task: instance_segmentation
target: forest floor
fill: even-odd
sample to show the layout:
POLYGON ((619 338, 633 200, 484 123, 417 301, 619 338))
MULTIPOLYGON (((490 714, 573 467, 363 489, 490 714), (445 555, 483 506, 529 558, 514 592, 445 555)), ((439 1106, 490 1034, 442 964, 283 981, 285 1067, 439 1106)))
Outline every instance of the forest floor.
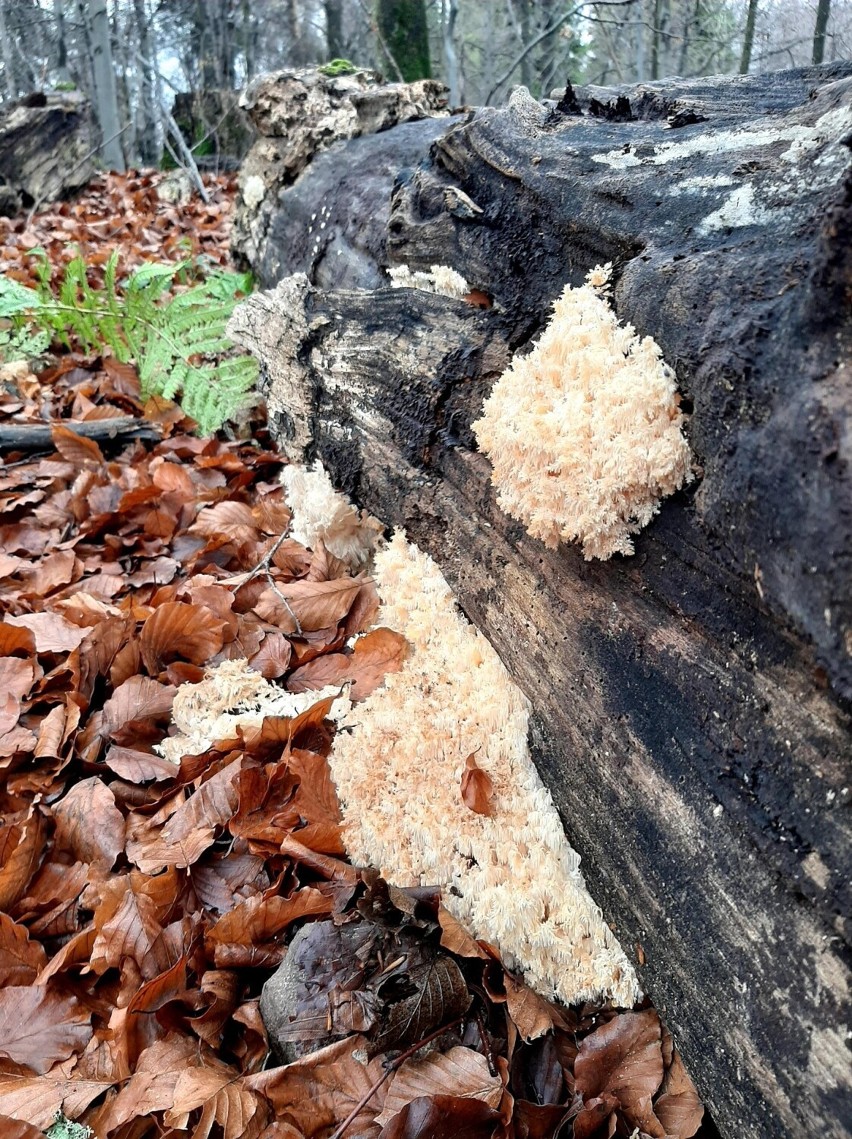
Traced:
MULTIPOLYGON (((63 1120, 81 1121, 100 1139, 170 1136, 282 1139, 457 1137, 649 1136, 688 1139, 700 1128, 701 1104, 654 1009, 559 1008, 533 993, 445 914, 436 890, 400 891, 346 862, 327 757, 334 735, 325 700, 295 718, 276 717, 174 764, 159 754, 179 685, 200 681, 209 666, 243 657, 266 678, 295 692, 312 687, 310 663, 326 657, 322 677, 381 682, 382 652, 355 661, 344 646, 371 625, 379 603, 374 584, 325 553, 284 538, 290 517, 278 477, 284 460, 270 444, 261 407, 235 431, 202 440, 175 404, 141 400, 134 366, 58 348, 38 367, 0 365, 0 426, 50 424, 52 441, 39 452, 7 451, 0 475, 0 1114, 3 1139, 74 1135, 63 1120), (338 953, 337 931, 361 924, 367 949, 359 961, 340 959, 297 1009, 296 1037, 324 1036, 342 1038, 283 1067, 272 1055, 258 1005, 262 986, 282 960, 293 931, 308 918, 317 921, 314 950, 338 953), (156 429, 148 440, 84 439, 74 425, 126 415, 156 429)), ((201 256, 226 266, 234 179, 207 179, 212 201, 170 206, 156 196, 160 174, 101 177, 78 199, 17 220, 0 219, 0 271, 32 284, 35 247, 44 247, 56 274, 79 250, 96 282, 114 248, 123 266, 201 256)))

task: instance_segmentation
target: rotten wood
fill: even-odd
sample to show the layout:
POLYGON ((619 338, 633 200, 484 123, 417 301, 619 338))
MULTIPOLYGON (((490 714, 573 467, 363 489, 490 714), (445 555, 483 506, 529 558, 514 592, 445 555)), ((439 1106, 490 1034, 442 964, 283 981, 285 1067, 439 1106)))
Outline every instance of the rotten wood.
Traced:
MULTIPOLYGON (((852 430, 852 168, 852 64, 837 64, 762 77, 666 83, 566 99, 563 111, 517 94, 505 110, 485 109, 451 125, 396 182, 383 244, 372 243, 375 273, 386 263, 449 264, 494 301, 490 309, 411 289, 344 289, 317 275, 307 253, 278 251, 278 272, 295 274, 238 309, 231 328, 239 341, 261 357, 274 429, 292 459, 321 458, 339 487, 436 557, 467 614, 490 639, 535 708, 533 748, 593 891, 666 1019, 723 1136, 754 1139, 845 1135, 850 1082, 846 1036, 850 949, 850 758, 852 754, 852 430), (605 260, 615 262, 614 304, 620 320, 655 338, 678 375, 698 477, 638 536, 634 557, 587 563, 573 546, 549 552, 497 508, 487 460, 477 453, 470 425, 512 354, 530 345, 560 290, 605 260)), ((338 226, 328 238, 345 250, 357 239, 338 226)), ((331 208, 346 216, 346 185, 337 198, 326 184, 331 208)))

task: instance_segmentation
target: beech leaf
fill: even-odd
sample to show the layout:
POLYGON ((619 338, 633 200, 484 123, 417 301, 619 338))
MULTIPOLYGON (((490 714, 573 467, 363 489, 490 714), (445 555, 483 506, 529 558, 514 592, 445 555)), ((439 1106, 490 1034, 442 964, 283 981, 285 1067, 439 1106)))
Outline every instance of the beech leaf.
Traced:
POLYGON ((490 777, 485 771, 478 767, 475 761, 475 753, 471 753, 466 759, 461 781, 461 795, 466 806, 475 813, 487 816, 491 815, 491 801, 493 794, 493 783, 490 777))
POLYGON ((24 986, 10 986, 0 990, 0 1023, 4 1027, 0 1036, 0 1055, 41 1075, 45 1074, 56 1062, 62 1061, 84 1048, 91 1036, 90 1014, 75 997, 62 995, 45 986, 28 985, 24 986))
POLYGON ((493 1108, 499 1107, 503 1093, 503 1083, 499 1075, 491 1075, 486 1057, 472 1049, 458 1046, 445 1053, 432 1053, 421 1058, 408 1060, 398 1069, 388 1089, 383 1111, 375 1122, 382 1127, 409 1103, 417 1098, 444 1095, 481 1100, 493 1108))
POLYGON ((582 1039, 575 1063, 574 1075, 577 1090, 587 1102, 598 1097, 614 1096, 627 1117, 639 1125, 647 1111, 647 1103, 659 1088, 663 1078, 660 1020, 654 1009, 636 1013, 622 1013, 582 1039))
POLYGON ((56 821, 55 841, 58 848, 70 851, 81 862, 100 865, 108 870, 124 850, 125 836, 125 819, 116 805, 114 795, 98 776, 75 784, 53 808, 53 814, 56 821))
POLYGON ((287 688, 296 693, 351 681, 350 698, 355 702, 371 694, 384 680, 386 675, 399 670, 404 662, 408 647, 406 640, 402 635, 386 628, 379 628, 357 639, 351 653, 339 653, 323 655, 295 670, 288 679, 287 688))

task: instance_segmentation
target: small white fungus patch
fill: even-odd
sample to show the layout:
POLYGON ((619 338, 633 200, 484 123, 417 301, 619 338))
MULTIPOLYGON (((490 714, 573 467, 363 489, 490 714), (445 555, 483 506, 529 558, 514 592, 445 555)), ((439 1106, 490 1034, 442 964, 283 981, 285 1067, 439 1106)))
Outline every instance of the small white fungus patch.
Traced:
POLYGON ((450 267, 433 264, 428 271, 413 271, 407 266, 403 265, 390 267, 388 271, 392 288, 413 288, 456 298, 462 298, 470 292, 470 286, 462 275, 450 267))
POLYGON ((317 691, 293 694, 268 681, 244 659, 232 659, 207 669, 203 680, 196 684, 184 684, 179 687, 172 707, 172 721, 177 734, 166 738, 158 748, 163 757, 177 765, 183 756, 199 754, 210 748, 216 741, 235 737, 238 729, 260 728, 266 716, 296 716, 318 701, 329 696, 337 697, 330 715, 333 720, 343 718, 348 712, 350 704, 338 685, 317 691))
POLYGON ((382 533, 382 524, 364 511, 360 511, 345 497, 334 490, 330 478, 318 459, 311 469, 295 464, 285 467, 281 476, 288 504, 293 512, 289 534, 292 538, 313 550, 320 539, 331 554, 347 563, 354 570, 360 570, 367 564, 382 533))
POLYGON ((244 203, 251 209, 255 209, 260 205, 264 198, 266 193, 266 187, 262 178, 258 175, 251 175, 246 179, 242 189, 242 195, 244 203))

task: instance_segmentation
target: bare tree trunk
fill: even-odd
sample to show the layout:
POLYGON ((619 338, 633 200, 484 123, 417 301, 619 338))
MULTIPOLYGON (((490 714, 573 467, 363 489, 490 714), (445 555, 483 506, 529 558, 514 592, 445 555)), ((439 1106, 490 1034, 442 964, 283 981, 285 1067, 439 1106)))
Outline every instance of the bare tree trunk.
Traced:
POLYGON ((812 62, 816 65, 823 62, 824 56, 826 33, 830 10, 830 0, 819 0, 817 11, 813 44, 812 62))
POLYGON ((4 96, 8 101, 12 101, 16 98, 17 90, 15 79, 11 40, 7 29, 6 14, 6 0, 0 0, 0 47, 2 51, 3 65, 3 80, 4 96))
POLYGON ((452 107, 458 106, 462 103, 461 81, 457 51, 455 41, 455 27, 458 15, 458 0, 442 0, 442 34, 446 73, 446 79, 449 90, 449 102, 452 107))
POLYGON ((660 68, 660 50, 662 11, 662 6, 663 0, 654 0, 652 36, 651 47, 651 79, 655 80, 659 78, 660 68))
POLYGON ((134 110, 139 104, 137 87, 138 71, 135 64, 130 62, 130 53, 135 50, 133 43, 129 17, 125 16, 124 25, 122 25, 123 8, 118 0, 113 0, 110 33, 110 40, 113 51, 113 71, 115 78, 119 117, 119 122, 125 125, 121 135, 123 153, 126 158, 137 154, 136 121, 134 110))
POLYGON ((68 65, 67 42, 64 7, 63 0, 53 0, 53 9, 56 32, 57 50, 57 57, 55 67, 57 78, 60 83, 69 83, 71 78, 68 65))
POLYGON ((758 4, 758 0, 749 0, 746 24, 744 36, 742 52, 739 70, 741 74, 748 74, 750 67, 754 38, 754 31, 758 4))
POLYGON ((404 81, 409 82, 431 77, 431 68, 425 0, 378 0, 376 12, 378 25, 383 41, 400 71, 404 81))
POLYGON ((343 0, 325 0, 324 5, 326 28, 326 42, 328 59, 332 60, 343 57, 344 53, 343 24, 343 0))
MULTIPOLYGON (((646 43, 645 28, 643 22, 646 13, 647 5, 646 0, 643 0, 641 8, 641 19, 636 29, 637 38, 635 56, 636 77, 636 82, 643 82, 646 78, 646 43)), ((655 0, 651 0, 652 5, 655 0)))
POLYGON ((141 70, 140 101, 138 116, 139 126, 137 134, 137 144, 140 161, 146 165, 156 165, 160 158, 159 120, 155 55, 150 17, 145 0, 134 0, 134 10, 141 57, 137 64, 141 70))
POLYGON ((122 172, 126 169, 120 136, 121 128, 110 38, 110 31, 106 0, 89 0, 87 5, 92 48, 92 58, 95 86, 97 115, 102 134, 101 157, 108 168, 122 172))

